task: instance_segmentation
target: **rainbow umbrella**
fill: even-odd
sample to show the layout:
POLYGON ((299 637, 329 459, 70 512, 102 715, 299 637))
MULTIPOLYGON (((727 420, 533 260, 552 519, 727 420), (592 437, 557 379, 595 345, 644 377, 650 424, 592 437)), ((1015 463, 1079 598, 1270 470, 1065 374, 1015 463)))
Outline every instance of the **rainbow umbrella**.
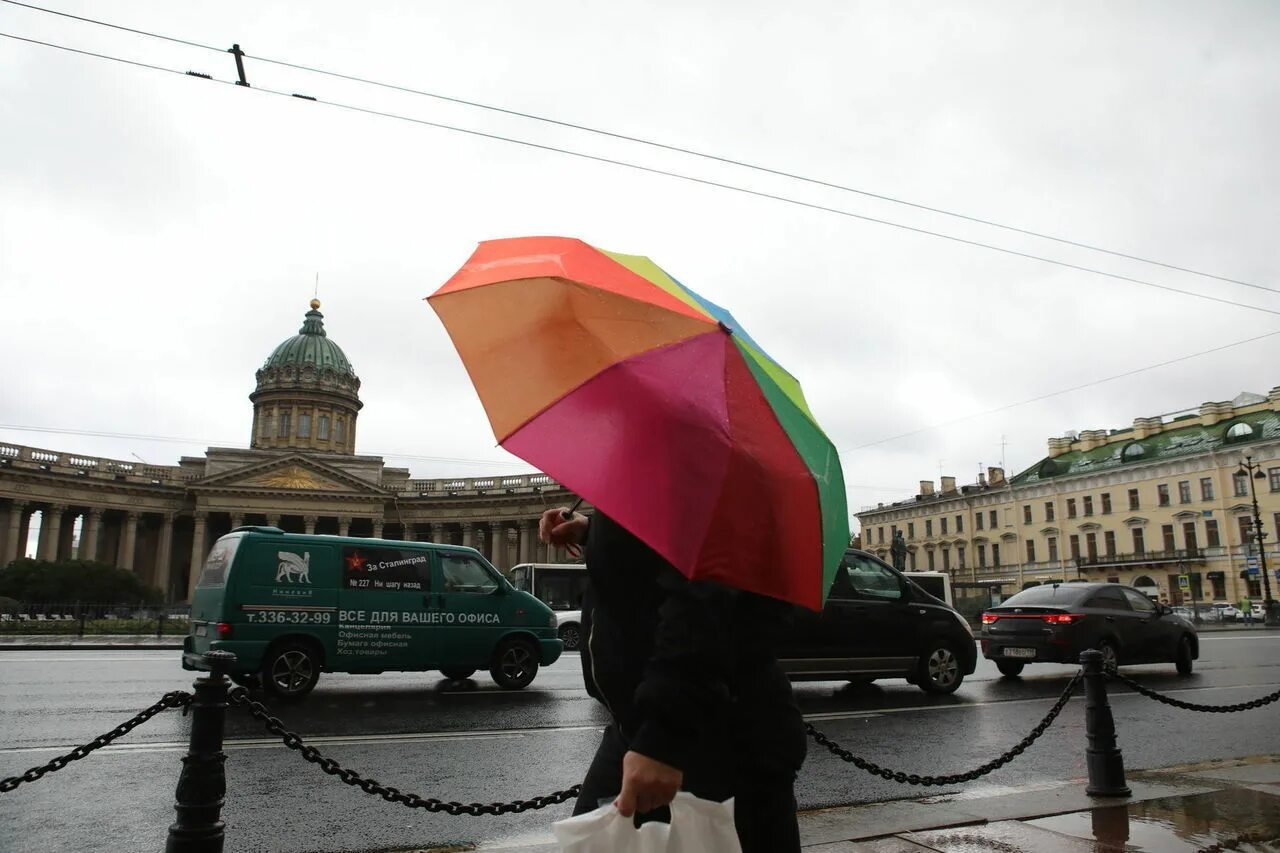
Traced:
POLYGON ((570 238, 534 237, 484 241, 465 265, 427 300, 446 327, 477 390, 499 444, 563 484, 636 535, 692 579, 706 579, 819 609, 850 538, 842 473, 836 451, 811 414, 797 380, 779 366, 725 310, 692 292, 647 258, 607 252, 570 238))

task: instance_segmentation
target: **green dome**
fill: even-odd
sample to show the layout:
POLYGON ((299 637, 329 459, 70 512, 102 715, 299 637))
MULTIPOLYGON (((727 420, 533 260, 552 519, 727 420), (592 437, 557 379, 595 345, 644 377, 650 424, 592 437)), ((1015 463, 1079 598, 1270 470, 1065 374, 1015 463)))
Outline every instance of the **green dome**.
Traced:
POLYGON ((354 377, 354 370, 341 348, 327 337, 323 324, 323 316, 318 309, 320 304, 318 300, 313 300, 298 335, 279 344, 264 363, 263 369, 282 367, 302 367, 310 365, 320 370, 331 370, 354 377))

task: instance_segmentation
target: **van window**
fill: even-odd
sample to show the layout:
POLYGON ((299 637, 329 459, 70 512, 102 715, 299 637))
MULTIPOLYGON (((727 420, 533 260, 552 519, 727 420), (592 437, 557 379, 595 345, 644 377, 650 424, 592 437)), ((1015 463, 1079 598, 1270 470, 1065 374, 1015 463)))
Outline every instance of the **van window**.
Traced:
POLYGON ((355 546, 343 548, 344 587, 351 589, 428 591, 430 587, 431 564, 429 551, 394 548, 355 546))
POLYGON ((462 554, 442 554, 441 563, 444 587, 443 592, 452 592, 486 594, 494 592, 498 587, 498 581, 483 564, 473 557, 462 554))
POLYGON ((242 537, 237 535, 233 537, 223 537, 216 542, 207 557, 197 583, 197 587, 211 587, 224 586, 228 567, 231 565, 242 537))
POLYGON ((850 565, 849 579, 853 587, 861 597, 896 600, 902 597, 902 589, 897 575, 881 566, 858 556, 848 558, 850 565))

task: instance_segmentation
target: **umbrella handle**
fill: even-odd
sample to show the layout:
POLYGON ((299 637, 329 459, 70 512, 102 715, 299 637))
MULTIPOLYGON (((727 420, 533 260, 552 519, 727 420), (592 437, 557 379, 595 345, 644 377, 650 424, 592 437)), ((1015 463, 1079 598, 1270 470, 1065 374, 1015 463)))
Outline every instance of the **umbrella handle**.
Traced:
POLYGON ((581 496, 569 510, 561 512, 561 518, 564 520, 570 520, 583 501, 581 496))

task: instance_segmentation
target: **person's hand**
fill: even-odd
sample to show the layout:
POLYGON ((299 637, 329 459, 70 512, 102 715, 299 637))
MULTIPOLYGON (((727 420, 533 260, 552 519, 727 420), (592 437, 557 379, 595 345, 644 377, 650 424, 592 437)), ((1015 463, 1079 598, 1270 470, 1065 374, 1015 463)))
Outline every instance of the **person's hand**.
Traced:
POLYGON ((669 804, 675 797, 683 781, 683 771, 634 751, 629 751, 624 755, 621 791, 614 803, 620 814, 625 817, 630 817, 637 812, 644 813, 669 804))
POLYGON ((579 513, 573 513, 567 520, 563 515, 568 511, 568 507, 546 510, 539 519, 539 538, 542 542, 561 547, 577 546, 584 540, 588 522, 587 517, 579 513))

